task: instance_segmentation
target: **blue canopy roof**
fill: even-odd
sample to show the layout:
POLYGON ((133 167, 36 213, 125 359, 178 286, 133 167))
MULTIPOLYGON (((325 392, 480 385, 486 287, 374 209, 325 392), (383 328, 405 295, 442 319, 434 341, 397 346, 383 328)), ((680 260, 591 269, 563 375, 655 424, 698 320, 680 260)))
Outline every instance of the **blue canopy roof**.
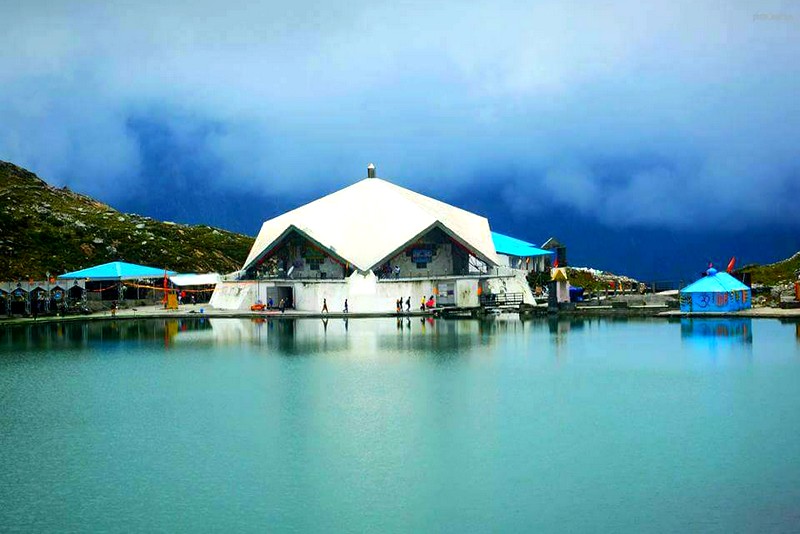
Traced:
POLYGON ((541 249, 530 243, 508 236, 495 232, 491 232, 492 237, 496 252, 500 254, 521 257, 528 257, 554 254, 553 252, 541 249))
MULTIPOLYGON (((158 278, 163 277, 165 273, 164 269, 156 268, 123 262, 112 262, 60 275, 56 278, 63 279, 82 279, 105 280, 116 280, 150 278, 158 278)), ((166 275, 172 275, 177 273, 171 271, 166 271, 166 275)))
POLYGON ((725 272, 718 272, 713 268, 708 270, 708 275, 681 290, 681 293, 714 293, 749 290, 750 288, 731 275, 725 272))

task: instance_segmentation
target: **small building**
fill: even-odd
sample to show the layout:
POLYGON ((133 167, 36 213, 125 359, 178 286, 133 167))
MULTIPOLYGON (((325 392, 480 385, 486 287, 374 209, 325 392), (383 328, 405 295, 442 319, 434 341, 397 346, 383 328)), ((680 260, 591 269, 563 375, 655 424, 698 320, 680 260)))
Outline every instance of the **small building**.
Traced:
POLYGON ((550 237, 541 247, 542 249, 554 252, 556 256, 547 259, 548 261, 552 260, 552 263, 547 263, 547 269, 552 266, 561 267, 565 267, 568 265, 567 260, 567 251, 566 246, 554 237, 550 237))
POLYGON ((66 287, 67 302, 77 302, 83 300, 86 294, 85 289, 85 280, 80 280, 76 279, 71 281, 72 285, 66 284, 70 287, 66 287))
POLYGON ((728 312, 749 309, 751 305, 751 292, 750 288, 726 272, 719 272, 712 267, 707 270, 705 276, 680 291, 680 308, 682 312, 728 312))
POLYGON ((27 315, 29 312, 29 292, 22 287, 21 283, 17 283, 15 287, 8 292, 7 313, 10 315, 27 315))
POLYGON ((497 232, 491 232, 492 238, 499 261, 499 265, 528 272, 544 272, 548 269, 547 260, 555 256, 555 252, 546 250, 539 248, 532 244, 522 240, 501 234, 497 232))
POLYGON ((29 292, 30 303, 29 304, 31 313, 35 316, 46 313, 48 311, 50 298, 50 293, 44 284, 36 284, 29 292))
MULTIPOLYGON (((123 300, 127 298, 139 299, 143 298, 137 283, 128 288, 123 283, 124 281, 143 280, 158 280, 177 273, 163 269, 117 261, 99 265, 61 275, 57 277, 60 282, 67 280, 81 280, 85 281, 84 291, 94 300, 123 300)), ((73 288, 69 288, 71 298, 73 288)))

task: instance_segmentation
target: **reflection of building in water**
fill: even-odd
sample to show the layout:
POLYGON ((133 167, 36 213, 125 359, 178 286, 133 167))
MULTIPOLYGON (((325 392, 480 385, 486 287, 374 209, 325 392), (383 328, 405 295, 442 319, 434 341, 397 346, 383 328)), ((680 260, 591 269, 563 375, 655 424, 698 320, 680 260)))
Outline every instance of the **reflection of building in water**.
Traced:
MULTIPOLYGON (((200 335, 208 342, 224 344, 244 342, 273 348, 283 353, 344 352, 365 357, 386 350, 410 351, 435 349, 444 338, 448 347, 467 348, 488 342, 481 339, 482 323, 474 320, 456 321, 441 320, 428 317, 410 319, 404 316, 401 320, 396 318, 344 319, 339 318, 317 319, 249 319, 219 318, 211 319, 211 330, 200 335)), ((196 333, 191 340, 198 341, 199 337, 196 333)), ((175 341, 182 340, 179 335, 175 341)))
POLYGON ((560 319, 554 315, 547 318, 547 324, 548 330, 554 340, 558 343, 566 341, 567 336, 573 329, 578 330, 584 328, 584 319, 560 319))
POLYGON ((741 343, 752 344, 752 320, 748 318, 714 319, 690 319, 686 318, 681 320, 681 335, 683 340, 690 339, 705 340, 715 342, 741 343))
POLYGON ((22 348, 54 350, 82 347, 105 342, 113 343, 133 341, 140 343, 150 343, 171 348, 185 348, 194 345, 252 345, 282 354, 343 353, 350 357, 369 358, 385 351, 401 353, 452 353, 494 343, 495 337, 484 335, 492 329, 504 331, 525 328, 521 323, 517 325, 473 320, 442 320, 431 317, 413 318, 404 317, 400 322, 393 318, 380 319, 328 318, 327 325, 320 319, 253 319, 217 318, 117 320, 30 324, 9 326, 0 329, 0 350, 18 350, 22 348))
POLYGON ((210 325, 205 318, 196 319, 145 319, 141 320, 125 319, 94 321, 80 321, 58 322, 18 325, 5 327, 0 335, 0 347, 22 347, 48 349, 59 349, 83 346, 95 343, 129 341, 163 341, 168 343, 181 338, 189 339, 191 333, 210 329, 210 325))

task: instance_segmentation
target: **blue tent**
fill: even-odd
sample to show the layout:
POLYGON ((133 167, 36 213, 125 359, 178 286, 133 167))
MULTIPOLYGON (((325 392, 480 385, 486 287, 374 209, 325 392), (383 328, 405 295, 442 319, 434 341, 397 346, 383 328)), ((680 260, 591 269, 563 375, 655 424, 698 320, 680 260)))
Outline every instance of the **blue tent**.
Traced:
MULTIPOLYGON (((125 280, 134 279, 157 278, 163 278, 165 274, 165 269, 156 268, 123 262, 112 262, 60 275, 56 278, 63 279, 87 279, 95 281, 125 280)), ((172 271, 166 271, 167 276, 177 274, 172 271)))
POLYGON ((688 286, 680 291, 680 307, 682 312, 727 312, 751 308, 751 292, 750 288, 726 272, 718 272, 713 268, 709 268, 705 277, 688 286))
POLYGON ((530 243, 508 236, 495 232, 491 232, 492 238, 496 252, 504 255, 520 257, 530 257, 555 254, 554 252, 541 249, 530 243))

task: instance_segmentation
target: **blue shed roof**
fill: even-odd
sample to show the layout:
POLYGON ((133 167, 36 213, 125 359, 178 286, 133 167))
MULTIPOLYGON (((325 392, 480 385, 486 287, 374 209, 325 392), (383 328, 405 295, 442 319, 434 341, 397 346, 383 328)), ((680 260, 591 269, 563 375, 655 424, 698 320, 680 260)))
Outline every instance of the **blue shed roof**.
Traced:
POLYGON ((750 290, 750 288, 737 279, 725 272, 718 272, 713 269, 709 269, 709 274, 693 283, 681 290, 681 293, 714 293, 735 291, 750 290))
MULTIPOLYGON (((163 277, 165 273, 164 269, 156 268, 123 262, 111 262, 60 275, 58 279, 83 279, 106 280, 118 280, 148 278, 156 278, 163 277)), ((171 271, 166 271, 167 275, 172 275, 177 273, 171 271)))
POLYGON ((551 251, 543 250, 530 243, 508 236, 495 232, 491 232, 492 238, 496 252, 500 254, 521 257, 548 255, 555 254, 551 251))

